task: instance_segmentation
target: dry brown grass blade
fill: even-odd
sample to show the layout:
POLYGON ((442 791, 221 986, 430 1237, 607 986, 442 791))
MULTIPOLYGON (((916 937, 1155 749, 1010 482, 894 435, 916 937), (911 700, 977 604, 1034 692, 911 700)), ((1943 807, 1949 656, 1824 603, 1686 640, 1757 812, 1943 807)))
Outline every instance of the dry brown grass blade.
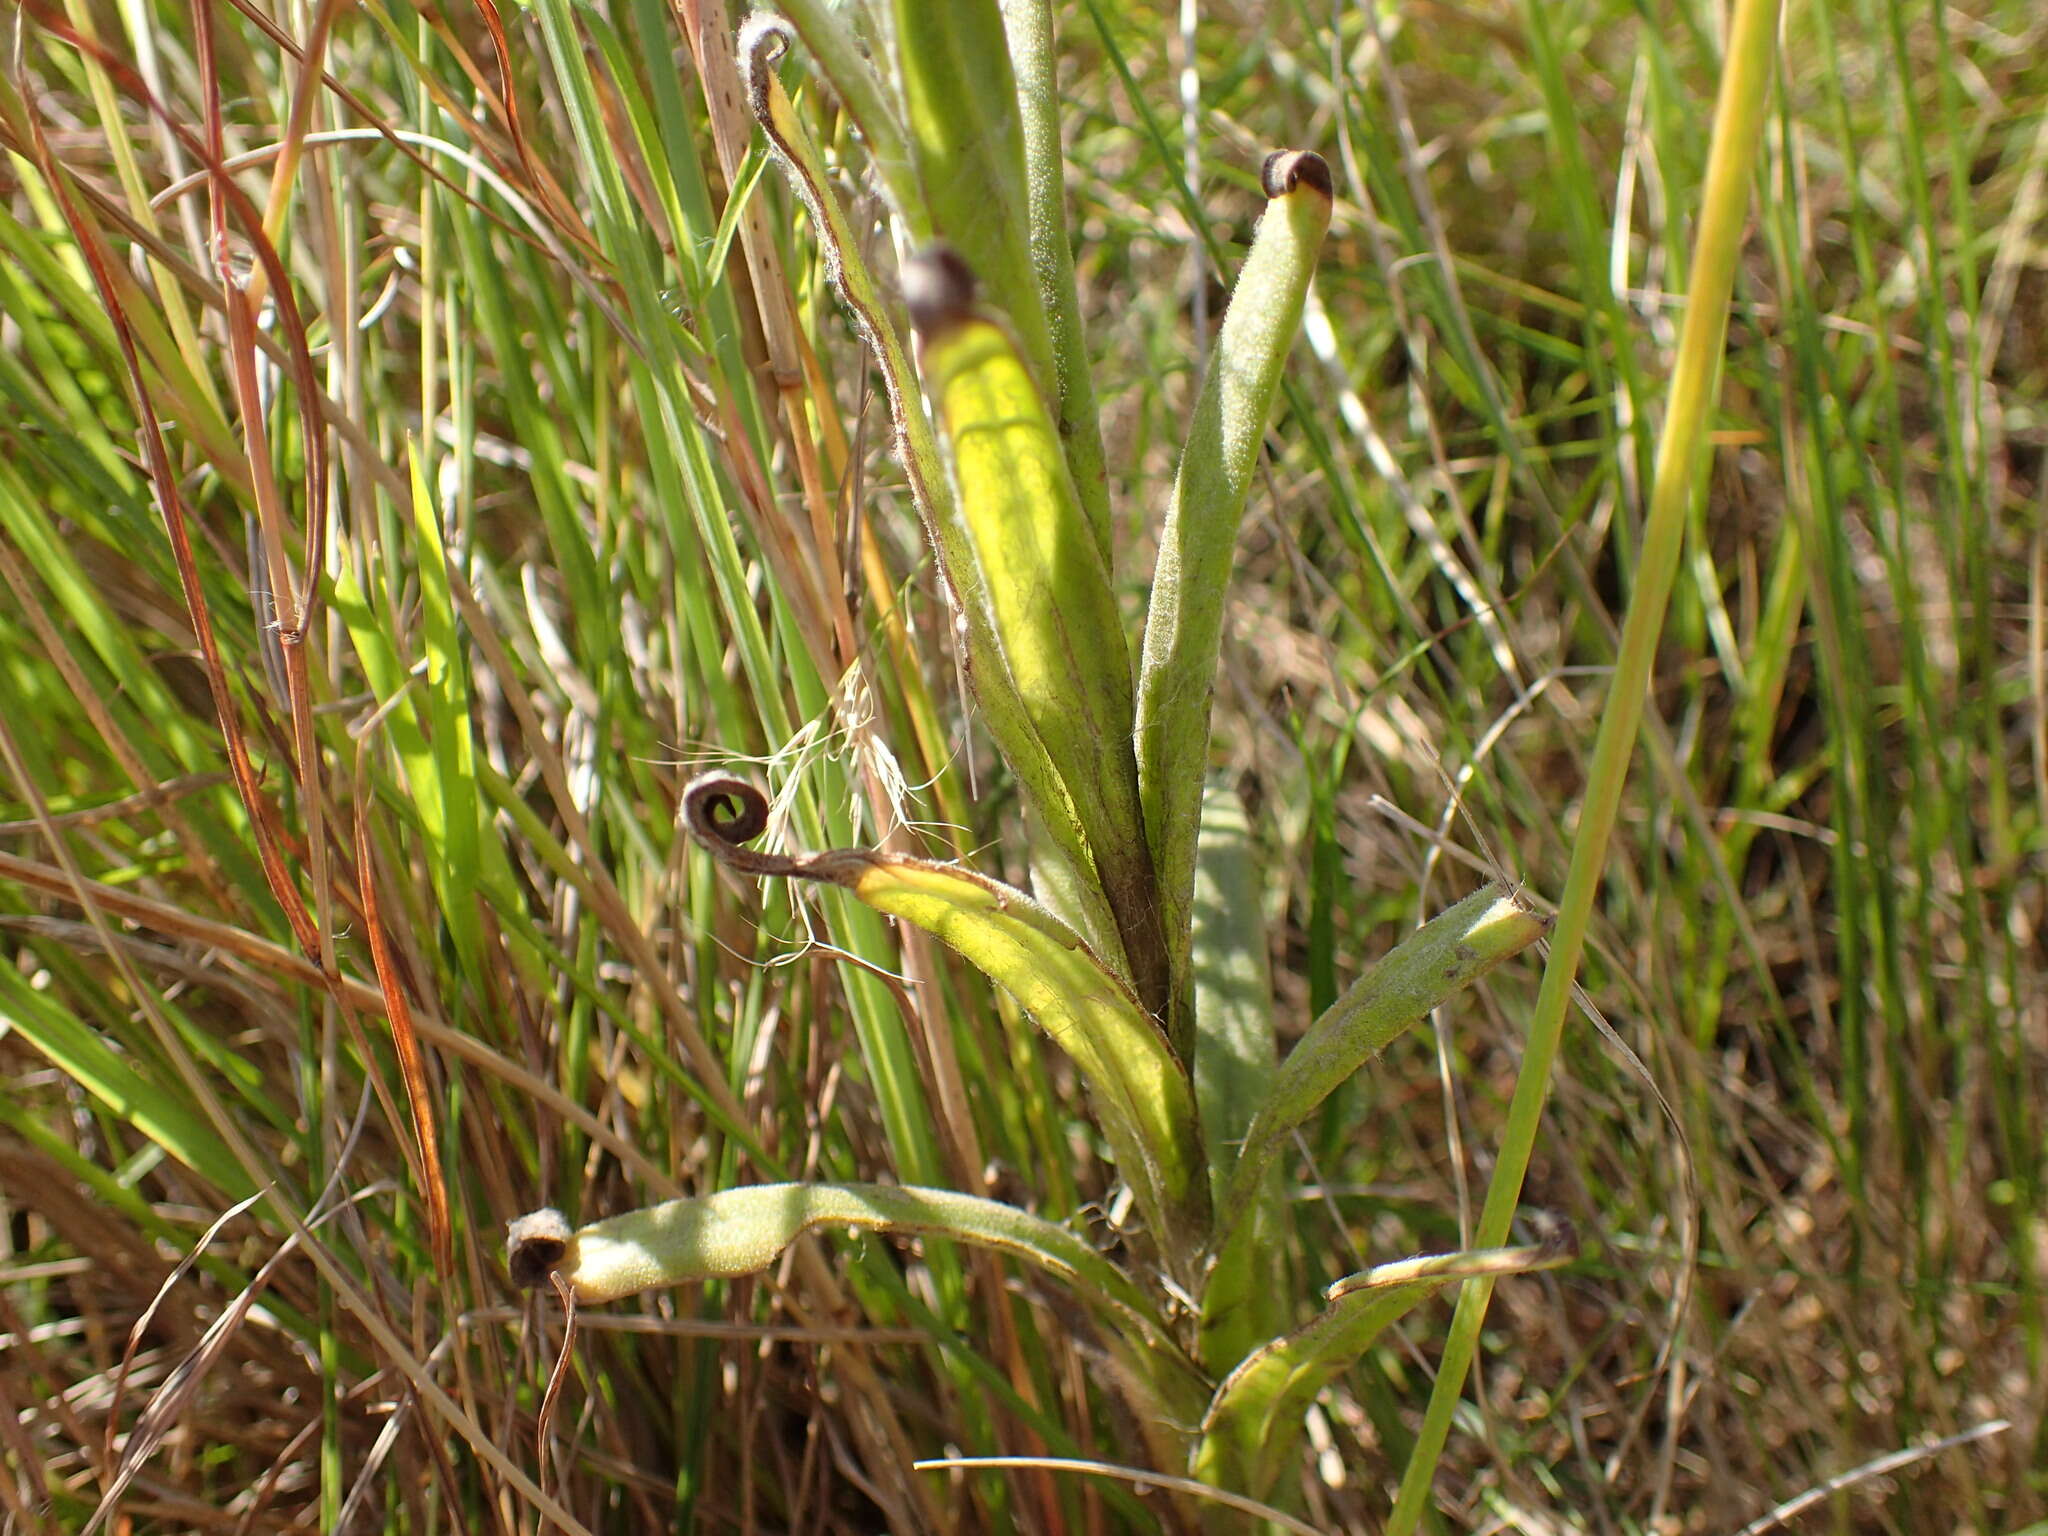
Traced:
POLYGON ((410 1102, 416 1139, 432 1249, 438 1273, 449 1278, 455 1275, 453 1236, 445 1176, 441 1162, 438 1126, 429 1073, 378 899, 367 821, 371 797, 366 794, 357 797, 354 831, 356 861, 365 930, 410 1102))
MULTIPOLYGON (((121 1399, 137 1352, 147 1331, 172 1289, 195 1265, 198 1257, 229 1222, 249 1209, 263 1197, 260 1192, 235 1203, 213 1221, 164 1280, 149 1303, 138 1315, 130 1329, 112 1389, 112 1405, 108 1413, 104 1446, 107 1465, 127 1468, 128 1458, 116 1459, 115 1432, 121 1399)), ((266 1277, 260 1275, 243 1294, 253 1294, 266 1277)), ((130 1450, 136 1443, 131 1438, 130 1450)))

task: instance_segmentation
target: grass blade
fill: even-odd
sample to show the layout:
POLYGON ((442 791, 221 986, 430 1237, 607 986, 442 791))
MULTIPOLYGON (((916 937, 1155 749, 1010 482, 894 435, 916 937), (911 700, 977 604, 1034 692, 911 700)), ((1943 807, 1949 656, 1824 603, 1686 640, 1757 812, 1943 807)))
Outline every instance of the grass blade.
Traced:
MULTIPOLYGON (((1606 856, 1647 694, 1655 650, 1680 555, 1687 511, 1702 463, 1726 337, 1729 305, 1775 56, 1777 0, 1737 0, 1713 123, 1706 188, 1665 426, 1660 439, 1639 570, 1588 775, 1571 862, 1503 1141, 1476 1232, 1479 1245, 1498 1244, 1508 1230, 1529 1163, 1606 856)), ((1491 1283, 1483 1278, 1463 1289, 1420 1435, 1387 1525, 1388 1536, 1410 1536, 1420 1518, 1491 1295, 1491 1283)))

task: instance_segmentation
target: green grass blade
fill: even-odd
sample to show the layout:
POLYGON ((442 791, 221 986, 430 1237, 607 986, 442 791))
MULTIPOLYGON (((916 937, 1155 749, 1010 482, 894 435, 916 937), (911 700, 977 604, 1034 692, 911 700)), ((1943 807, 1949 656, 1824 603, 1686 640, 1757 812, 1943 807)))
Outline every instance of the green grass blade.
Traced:
POLYGON ((180 1095, 146 1076, 85 1024, 33 989, 12 967, 0 967, 0 1017, 56 1068, 87 1091, 111 1113, 132 1126, 234 1201, 248 1197, 256 1187, 234 1153, 180 1095))
MULTIPOLYGON (((1737 0, 1713 123, 1706 186, 1682 331, 1655 472, 1637 579, 1588 775, 1571 862, 1502 1145, 1475 1236, 1479 1246, 1497 1245, 1507 1233, 1528 1167, 1596 896, 1604 879, 1607 849, 1642 715, 1658 638, 1680 555, 1686 514, 1700 471, 1719 375, 1729 304, 1775 55, 1777 0, 1737 0)), ((1464 1286, 1415 1452, 1406 1468, 1387 1528, 1388 1536, 1409 1536, 1419 1523, 1456 1402, 1462 1392, 1492 1289, 1489 1279, 1464 1286)))

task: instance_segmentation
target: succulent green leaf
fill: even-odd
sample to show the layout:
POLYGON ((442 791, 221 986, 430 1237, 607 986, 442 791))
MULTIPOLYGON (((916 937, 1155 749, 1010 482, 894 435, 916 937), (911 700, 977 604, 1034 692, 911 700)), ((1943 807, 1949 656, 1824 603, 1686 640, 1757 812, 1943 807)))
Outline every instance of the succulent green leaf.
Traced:
POLYGON ((1176 992, 1185 988, 1193 870, 1224 602, 1249 484, 1288 351, 1298 330, 1308 285, 1331 214, 1332 184, 1328 166, 1312 152, 1290 152, 1268 158, 1263 181, 1270 200, 1234 290, 1190 426, 1162 536, 1146 624, 1137 707, 1137 752, 1148 843, 1154 857, 1176 992))
POLYGON ((895 0, 895 42, 913 156, 937 237, 959 250, 983 284, 991 302, 1009 317, 1042 399, 1057 398, 1053 349, 1034 264, 1030 232, 1032 205, 1027 176, 1023 117, 998 0, 895 0))
POLYGON ((1094 938, 1120 953, 1121 945, 1072 801, 1021 700, 1002 656, 965 528, 960 521, 930 418, 916 389, 905 340, 882 300, 841 203, 824 174, 822 158, 773 69, 790 41, 786 24, 768 13, 756 13, 742 29, 739 50, 752 111, 810 214, 825 254, 827 277, 876 359, 895 426, 897 450, 964 637, 965 669, 988 731, 1019 781, 1054 855, 1070 871, 1075 913, 1094 938))
POLYGON ((1028 196, 1030 249, 1057 370, 1056 418, 1064 451, 1086 517, 1113 569, 1114 558, 1104 454, 1065 213, 1066 165, 1058 122, 1063 98, 1058 84, 1053 17, 1049 0, 1001 0, 1021 114, 1028 196))
POLYGON ((1131 738, 1134 704, 1127 648, 1107 566, 1080 510, 1053 422, 1008 329, 972 305, 973 279, 951 252, 922 259, 906 284, 919 337, 919 365, 942 429, 955 497, 972 546, 981 589, 1016 693, 1073 805, 1135 987, 1146 1010, 1165 1019, 1168 997, 1165 949, 1155 882, 1146 845, 1131 738))
POLYGON ((1529 908, 1510 888, 1497 882, 1479 890, 1416 931, 1379 961, 1322 1015, 1284 1060, 1266 1097, 1246 1128, 1244 1145, 1218 1210, 1219 1263, 1232 1262, 1231 1247, 1241 1239, 1269 1165, 1292 1133, 1336 1087, 1449 996, 1531 945, 1547 931, 1549 918, 1529 908))
POLYGON ((1090 1087, 1106 1134, 1166 1251, 1184 1253, 1206 1225, 1206 1169, 1200 1152, 1198 1122, 1188 1078, 1159 1030, 1121 981, 1100 962, 1077 935, 1027 896, 964 869, 896 860, 869 868, 851 887, 861 900, 932 933, 1005 987, 1073 1060, 1090 1087))
POLYGON ((1237 1489, 1257 1498, 1267 1496, 1293 1457, 1304 1428, 1304 1413, 1317 1394, 1368 1349, 1383 1330, 1449 1281, 1550 1268, 1570 1261, 1576 1246, 1569 1242, 1414 1258, 1385 1264, 1338 1282, 1325 1292, 1326 1308, 1302 1328, 1255 1351, 1224 1379, 1213 1397, 1194 1456, 1193 1475, 1215 1485, 1237 1489))
MULTIPOLYGON (((1244 803, 1234 792, 1212 785, 1204 796, 1193 910, 1193 975, 1197 1031, 1194 1078, 1216 1196, 1222 1198, 1221 1175, 1232 1166, 1255 1111, 1269 1091, 1277 1069, 1266 931, 1244 803)), ((1270 1167, 1247 1219, 1252 1231, 1233 1251, 1233 1263, 1212 1267, 1204 1287, 1199 1355, 1206 1369, 1220 1376, 1289 1324, 1283 1245, 1274 1241, 1280 1221, 1276 1171, 1270 1167)))
POLYGON ((1079 731, 1108 783, 1090 796, 1096 800, 1132 799, 1121 782, 1132 777, 1112 748, 1117 736, 1128 737, 1133 708, 1129 663, 1109 574, 1080 516, 1053 424, 1007 331, 993 320, 967 314, 923 336, 922 367, 948 441, 959 500, 1013 678, 1045 737, 1079 731))
POLYGON ((1193 959, 1198 1034, 1194 1075, 1212 1169, 1225 1170, 1232 1164, 1258 1106, 1264 1101, 1277 1070, 1266 926, 1248 818, 1241 798, 1232 790, 1212 784, 1204 795, 1194 894, 1193 959))
POLYGON ((784 857, 742 847, 765 827, 768 802, 746 782, 714 775, 695 781, 684 793, 684 819, 693 836, 729 866, 752 874, 820 880, 840 886, 874 909, 915 925, 955 950, 1005 989, 1072 1060, 1087 1087, 1105 1137, 1169 1266, 1186 1274, 1206 1239, 1209 1190, 1191 1081, 1158 1028, 1129 990, 1074 931, 1022 892, 957 865, 853 849, 784 857))
POLYGON ((1171 1334, 1139 1287, 1073 1231, 1002 1203, 950 1191, 889 1185, 776 1183, 730 1189, 706 1196, 676 1199, 586 1225, 573 1232, 554 1211, 533 1212, 511 1224, 509 1259, 515 1281, 531 1287, 552 1273, 571 1287, 581 1302, 599 1305, 653 1288, 756 1273, 770 1266, 797 1236, 825 1226, 939 1237, 1001 1250, 1027 1261, 1068 1284, 1131 1339, 1177 1356, 1171 1334))

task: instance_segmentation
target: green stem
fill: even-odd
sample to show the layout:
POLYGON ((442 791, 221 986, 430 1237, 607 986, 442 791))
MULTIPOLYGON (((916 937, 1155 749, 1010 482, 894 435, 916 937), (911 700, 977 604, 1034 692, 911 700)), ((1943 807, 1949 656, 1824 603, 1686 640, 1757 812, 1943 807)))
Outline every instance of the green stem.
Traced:
MULTIPOLYGON (((1476 1248, 1499 1246, 1508 1234, 1527 1171, 1630 758, 1641 721, 1657 643, 1683 542, 1686 511, 1694 488, 1716 395, 1730 299, 1774 59, 1779 0, 1737 0, 1715 116, 1687 305, 1656 464, 1635 589, 1625 621, 1613 681, 1595 744, 1579 827, 1524 1058, 1495 1170, 1473 1241, 1476 1248)), ((1425 1417, 1386 1527, 1386 1536, 1408 1536, 1418 1524, 1478 1340, 1493 1286, 1490 1277, 1464 1285, 1425 1417)))

